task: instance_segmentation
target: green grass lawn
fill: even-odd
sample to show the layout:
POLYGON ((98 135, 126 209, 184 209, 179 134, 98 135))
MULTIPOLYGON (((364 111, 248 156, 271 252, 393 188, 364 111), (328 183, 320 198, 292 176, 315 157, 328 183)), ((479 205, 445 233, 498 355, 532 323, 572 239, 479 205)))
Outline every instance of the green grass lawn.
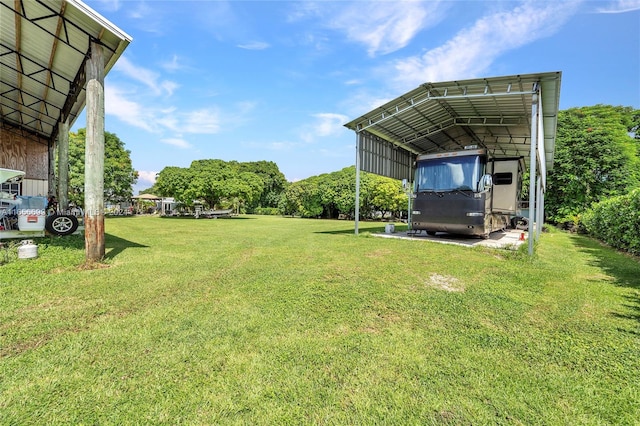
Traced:
POLYGON ((38 259, 15 260, 0 266, 0 424, 363 424, 638 424, 640 417, 640 264, 638 259, 619 254, 587 238, 552 230, 543 234, 532 259, 522 252, 451 246, 429 242, 376 238, 367 234, 385 229, 383 224, 361 223, 361 235, 353 236, 353 222, 248 216, 229 219, 206 220, 135 217, 106 219, 106 267, 94 269, 82 268, 84 243, 80 237, 40 238, 38 259))

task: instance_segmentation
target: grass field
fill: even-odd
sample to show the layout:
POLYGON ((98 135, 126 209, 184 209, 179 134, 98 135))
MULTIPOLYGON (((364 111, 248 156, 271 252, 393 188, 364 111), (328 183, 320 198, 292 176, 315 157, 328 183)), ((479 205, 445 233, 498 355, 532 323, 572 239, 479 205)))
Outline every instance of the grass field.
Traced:
POLYGON ((106 259, 102 268, 84 269, 83 240, 79 237, 40 239, 38 259, 12 261, 0 266, 0 424, 329 424, 333 425, 412 424, 638 424, 640 417, 640 261, 603 247, 591 239, 554 230, 543 234, 533 259, 520 252, 451 246, 429 242, 376 238, 366 232, 383 231, 383 224, 361 223, 361 235, 353 236, 353 222, 248 216, 229 219, 204 220, 145 217, 109 218, 106 222, 106 259))

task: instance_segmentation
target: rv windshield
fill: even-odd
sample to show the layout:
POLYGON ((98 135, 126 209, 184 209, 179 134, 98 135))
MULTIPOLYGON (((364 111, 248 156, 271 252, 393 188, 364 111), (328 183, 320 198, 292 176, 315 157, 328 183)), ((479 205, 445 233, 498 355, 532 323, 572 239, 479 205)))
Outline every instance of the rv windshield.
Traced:
POLYGON ((483 172, 484 164, 484 157, 477 155, 462 156, 426 159, 418 162, 415 176, 416 188, 416 192, 423 192, 434 191, 441 192, 448 191, 469 190, 476 191, 478 183, 483 172))

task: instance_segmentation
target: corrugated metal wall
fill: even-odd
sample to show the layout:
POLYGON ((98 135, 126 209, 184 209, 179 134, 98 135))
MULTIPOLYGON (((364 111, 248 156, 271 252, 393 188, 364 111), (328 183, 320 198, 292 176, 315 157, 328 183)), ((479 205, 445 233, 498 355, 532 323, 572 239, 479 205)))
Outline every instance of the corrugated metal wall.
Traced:
POLYGON ((25 179, 22 183, 22 195, 27 196, 48 196, 48 180, 41 180, 25 179))
POLYGON ((359 153, 361 161, 360 166, 361 170, 400 180, 405 179, 409 181, 413 181, 413 164, 415 159, 413 155, 409 152, 399 148, 393 144, 365 131, 358 133, 359 141, 359 153))

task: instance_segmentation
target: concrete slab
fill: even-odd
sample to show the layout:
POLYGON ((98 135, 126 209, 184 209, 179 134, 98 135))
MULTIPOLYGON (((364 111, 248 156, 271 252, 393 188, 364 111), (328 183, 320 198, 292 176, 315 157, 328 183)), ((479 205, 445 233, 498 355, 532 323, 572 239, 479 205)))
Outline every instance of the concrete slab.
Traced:
POLYGON ((525 243, 528 236, 528 232, 511 228, 510 230, 495 232, 491 234, 489 238, 485 239, 478 237, 473 237, 443 233, 438 233, 434 236, 427 235, 426 232, 419 232, 415 234, 409 234, 405 231, 401 232, 388 232, 371 234, 376 237, 406 239, 424 241, 430 241, 445 244, 450 244, 469 247, 482 246, 494 248, 509 249, 516 250, 521 244, 525 243))

